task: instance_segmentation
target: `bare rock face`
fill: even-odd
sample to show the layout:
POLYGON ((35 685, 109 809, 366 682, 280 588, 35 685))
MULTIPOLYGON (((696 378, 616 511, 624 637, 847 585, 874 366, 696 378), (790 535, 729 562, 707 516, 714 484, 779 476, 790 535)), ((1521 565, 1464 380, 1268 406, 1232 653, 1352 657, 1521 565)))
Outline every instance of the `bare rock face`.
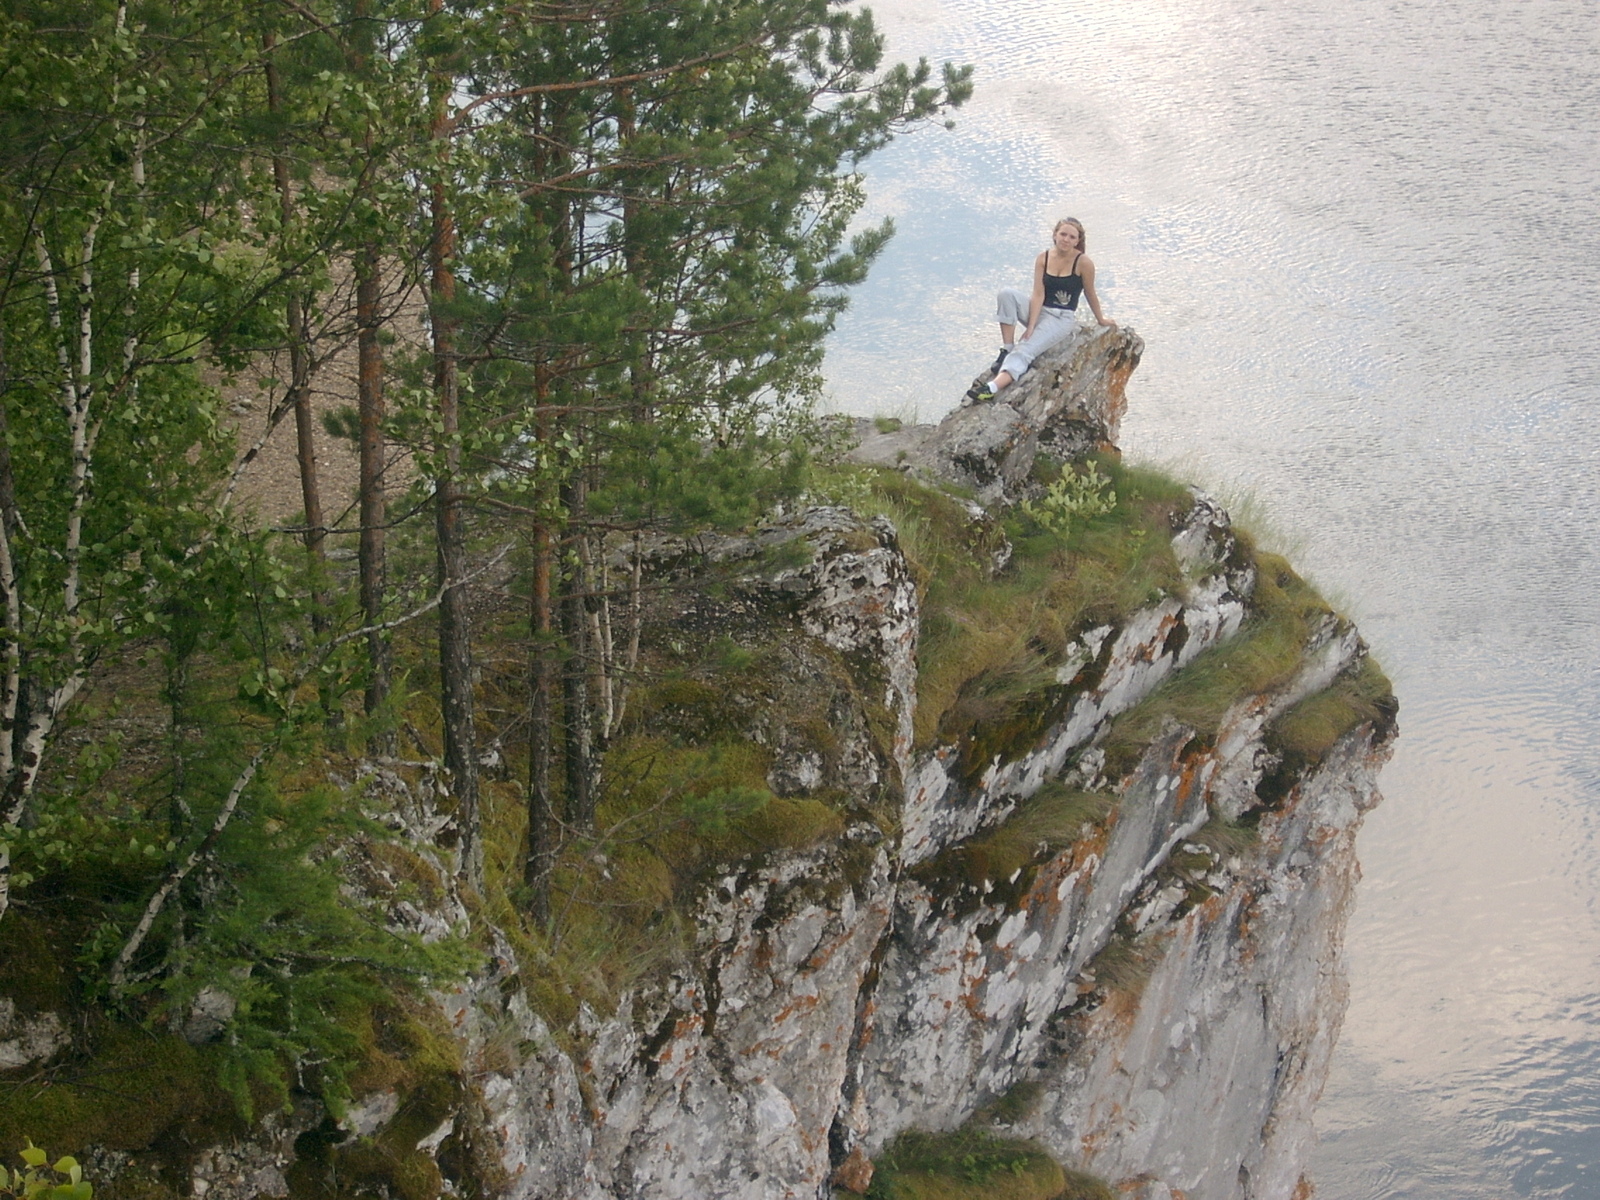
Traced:
POLYGON ((11 1070, 46 1062, 70 1043, 70 1036, 57 1014, 50 1011, 30 1016, 19 1015, 14 1000, 0 997, 0 1070, 11 1070))
POLYGON ((853 1133, 873 1152, 900 1128, 951 1130, 1020 1083, 1043 1086, 1038 1107, 1014 1129, 1111 1180, 1150 1175, 1198 1200, 1292 1196, 1313 1137, 1311 1119, 1346 1002, 1340 940, 1357 877, 1353 839, 1362 814, 1377 801, 1375 774, 1388 754, 1388 731, 1355 731, 1260 824, 1258 846, 1227 859, 1187 840, 1205 825, 1246 764, 1260 763, 1262 712, 1288 704, 1314 680, 1351 668, 1364 650, 1358 640, 1327 630, 1307 648, 1302 671, 1284 691, 1240 706, 1213 747, 1195 752, 1190 731, 1176 726, 1150 746, 1123 792, 1109 828, 1033 863, 1025 887, 978 891, 934 870, 917 870, 899 889, 894 929, 878 982, 853 1133), (1106 992, 1089 968, 1119 930, 1134 932, 1153 966, 1141 993, 1106 992), (1190 864, 1185 875, 1169 868, 1178 851, 1190 864))
POLYGON ((923 478, 970 488, 981 503, 992 504, 1014 498, 1038 454, 1047 453, 1060 462, 1078 458, 1089 452, 1115 446, 1126 407, 1125 384, 1143 354, 1144 342, 1133 330, 1083 326, 1041 355, 1027 375, 1002 392, 994 403, 958 406, 936 426, 915 426, 880 433, 869 420, 858 424, 859 443, 848 456, 852 461, 907 470, 923 478))
POLYGON ((890 915, 893 887, 888 853, 871 827, 851 829, 842 843, 814 853, 786 855, 762 867, 732 872, 718 881, 700 909, 697 954, 665 991, 630 998, 613 1017, 582 1020, 583 1050, 563 1051, 517 990, 506 1000, 503 977, 491 977, 446 999, 446 1008, 478 1063, 486 1121, 510 1197, 821 1197, 832 1172, 828 1138, 848 1064, 859 992, 890 915), (486 1050, 508 1037, 527 1049, 516 1063, 494 1066, 486 1050))
POLYGON ((1045 1095, 1019 1130, 1065 1152, 1080 1152, 1094 1171, 1113 1179, 1148 1171, 1194 1200, 1295 1196, 1313 1139, 1312 1112, 1324 1082, 1347 999, 1341 940, 1359 871, 1353 842, 1362 814, 1377 801, 1376 773, 1388 756, 1386 740, 1365 731, 1347 737, 1280 809, 1262 819, 1259 846, 1212 871, 1215 893, 1166 926, 1161 953, 1138 999, 1063 1010, 1052 1030, 1061 1051, 1041 1073, 1045 1095))

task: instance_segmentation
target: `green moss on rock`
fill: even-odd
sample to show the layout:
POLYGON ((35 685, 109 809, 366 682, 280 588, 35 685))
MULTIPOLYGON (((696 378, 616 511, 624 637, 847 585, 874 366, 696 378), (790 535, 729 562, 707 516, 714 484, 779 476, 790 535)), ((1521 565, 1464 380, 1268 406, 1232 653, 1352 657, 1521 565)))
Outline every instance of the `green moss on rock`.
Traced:
POLYGON ((186 1147, 197 1148, 244 1131, 234 1103, 218 1083, 215 1056, 209 1049, 193 1047, 177 1035, 156 1033, 97 1014, 86 1014, 75 1031, 76 1045, 44 1069, 22 1069, 0 1077, 0 1153, 10 1154, 30 1139, 55 1153, 81 1156, 94 1147, 138 1153, 159 1146, 162 1158, 187 1157, 186 1147))

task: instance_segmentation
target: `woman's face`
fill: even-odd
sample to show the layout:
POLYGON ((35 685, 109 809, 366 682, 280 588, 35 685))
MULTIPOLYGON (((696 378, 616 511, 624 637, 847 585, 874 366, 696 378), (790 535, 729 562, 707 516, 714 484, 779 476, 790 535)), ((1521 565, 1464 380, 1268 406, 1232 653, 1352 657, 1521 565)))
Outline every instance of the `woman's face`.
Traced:
POLYGON ((1057 227, 1054 233, 1054 242, 1059 251, 1068 252, 1075 250, 1079 244, 1079 232, 1075 225, 1064 223, 1057 227))

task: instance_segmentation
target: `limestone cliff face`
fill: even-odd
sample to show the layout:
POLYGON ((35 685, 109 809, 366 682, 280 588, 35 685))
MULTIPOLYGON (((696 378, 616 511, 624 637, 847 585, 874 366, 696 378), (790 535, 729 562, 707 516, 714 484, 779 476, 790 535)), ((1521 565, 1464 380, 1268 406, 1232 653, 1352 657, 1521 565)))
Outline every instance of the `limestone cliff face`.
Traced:
MULTIPOLYGON (((1340 940, 1358 876, 1354 839, 1394 731, 1382 720, 1349 728, 1317 762, 1295 766, 1270 740, 1275 719, 1357 669, 1366 649, 1351 626, 1330 615, 1311 624, 1286 683, 1233 698, 1217 729, 1204 735, 1170 720, 1123 765, 1109 764, 1102 743, 1110 724, 1209 648, 1230 644, 1251 612, 1258 576, 1218 506, 1199 494, 1171 537, 1186 580, 1132 612, 1082 631, 1062 655, 1037 734, 980 754, 969 739, 913 750, 919 595, 893 526, 836 508, 812 508, 704 552, 739 578, 734 601, 794 644, 847 663, 860 688, 828 710, 838 743, 827 756, 788 747, 781 714, 753 714, 750 729, 774 751, 773 790, 827 787, 877 798, 823 845, 729 863, 708 881, 696 909, 694 950, 665 978, 626 994, 615 1012, 582 1011, 571 1029, 553 1030, 529 1007, 514 950, 502 940, 490 969, 440 1000, 463 1047, 471 1101, 423 1141, 476 1159, 473 1176, 506 1200, 814 1200, 837 1184, 864 1187, 872 1156, 904 1129, 951 1130, 979 1113, 1145 1198, 1287 1200, 1296 1193, 1345 1000, 1340 940), (964 846, 1005 824, 1029 800, 1063 784, 1114 798, 1112 811, 1068 838, 1043 838, 1004 879, 960 870, 964 846), (1217 817, 1252 820, 1254 834, 1233 844, 1196 838, 1217 817), (762 552, 789 542, 809 548, 809 562, 774 568, 762 552)), ((1005 405, 960 410, 939 426, 864 435, 856 458, 966 485, 989 505, 1017 496, 1041 447, 1064 459, 1114 442, 1127 378, 1143 347, 1134 334, 1086 333, 1045 358, 1005 405)), ((293 1130, 202 1158, 195 1191, 251 1196, 291 1152, 293 1130)), ((349 1120, 383 1121, 384 1101, 374 1097, 349 1120)))

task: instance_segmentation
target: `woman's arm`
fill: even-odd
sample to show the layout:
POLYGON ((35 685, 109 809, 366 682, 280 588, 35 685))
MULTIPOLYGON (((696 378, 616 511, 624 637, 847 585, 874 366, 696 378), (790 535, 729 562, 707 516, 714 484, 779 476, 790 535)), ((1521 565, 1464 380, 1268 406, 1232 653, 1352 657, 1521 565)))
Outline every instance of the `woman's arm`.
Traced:
POLYGON ((1083 294, 1099 325, 1116 328, 1118 323, 1103 316, 1098 296, 1094 286, 1095 270, 1093 262, 1085 255, 1080 259, 1079 270, 1083 280, 1083 294))
POLYGON ((1033 331, 1042 309, 1044 298, 1044 278, 1047 256, 1047 252, 1039 255, 1036 261, 1034 284, 1030 301, 1027 324, 1019 340, 1027 340, 1033 331))

